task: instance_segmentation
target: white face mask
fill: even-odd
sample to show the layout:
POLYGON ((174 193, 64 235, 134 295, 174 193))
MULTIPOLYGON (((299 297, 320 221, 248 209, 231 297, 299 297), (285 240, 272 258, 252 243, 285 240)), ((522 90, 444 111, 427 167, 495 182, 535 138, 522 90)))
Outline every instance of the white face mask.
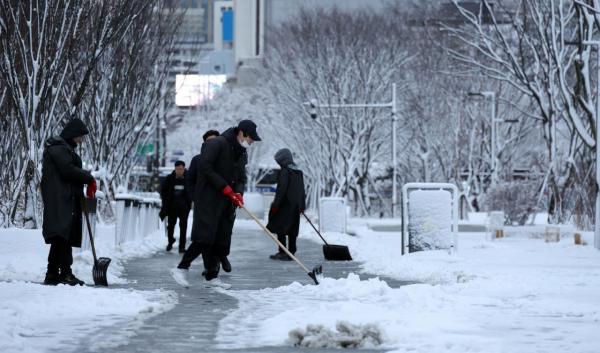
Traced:
POLYGON ((247 141, 248 140, 243 139, 241 143, 239 144, 243 147, 247 149, 248 148, 251 146, 247 141))

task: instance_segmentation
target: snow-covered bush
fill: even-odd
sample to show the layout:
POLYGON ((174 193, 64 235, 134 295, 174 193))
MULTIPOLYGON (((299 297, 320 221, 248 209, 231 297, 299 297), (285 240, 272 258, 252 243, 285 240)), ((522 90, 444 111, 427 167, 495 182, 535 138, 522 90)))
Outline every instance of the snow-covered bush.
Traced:
POLYGON ((510 225, 515 224, 523 225, 534 211, 536 207, 538 186, 537 182, 529 181, 512 181, 510 182, 503 182, 489 188, 487 195, 484 196, 484 203, 488 211, 495 211, 497 210, 504 211, 506 223, 510 225))

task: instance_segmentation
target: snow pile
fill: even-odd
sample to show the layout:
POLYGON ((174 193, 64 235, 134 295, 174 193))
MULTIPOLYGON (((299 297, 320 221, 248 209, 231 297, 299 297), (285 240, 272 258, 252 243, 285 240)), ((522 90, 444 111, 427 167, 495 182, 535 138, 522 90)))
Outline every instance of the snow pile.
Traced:
POLYGON ((159 290, 142 292, 123 289, 59 286, 42 286, 38 284, 23 282, 0 282, 0 351, 5 353, 14 352, 42 352, 48 350, 66 349, 91 333, 99 331, 103 328, 129 321, 133 318, 139 322, 150 316, 171 309, 177 301, 176 296, 169 292, 159 290))
POLYGON ((407 299, 405 295, 397 290, 392 290, 385 281, 378 279, 361 280, 356 274, 349 274, 347 278, 339 279, 323 278, 318 286, 312 285, 302 285, 296 282, 286 286, 261 290, 229 291, 227 293, 237 298, 239 307, 232 311, 220 322, 216 337, 216 341, 221 348, 232 349, 267 346, 295 345, 302 339, 303 345, 314 344, 321 347, 340 346, 351 341, 364 346, 379 344, 385 341, 385 335, 379 327, 402 325, 402 323, 394 324, 398 308, 404 306, 407 299), (310 326, 310 330, 304 330, 310 326))
MULTIPOLYGON (((238 300, 239 307, 229 313, 227 317, 220 321, 216 337, 219 348, 230 349, 252 348, 264 346, 286 346, 298 345, 310 347, 351 347, 391 349, 402 347, 407 350, 437 352, 445 351, 461 352, 470 351, 502 352, 496 348, 488 351, 488 347, 502 347, 496 335, 482 336, 482 330, 473 325, 469 316, 457 314, 454 304, 439 287, 421 284, 390 288, 386 282, 376 278, 362 281, 356 274, 350 274, 347 278, 337 279, 324 278, 319 286, 294 283, 283 287, 253 291, 227 291, 238 300), (453 342, 451 351, 447 349, 448 342, 453 342)), ((461 304, 465 301, 459 297, 456 304, 461 304)))
MULTIPOLYGON (((116 324, 131 325, 139 324, 148 317, 170 309, 177 303, 177 296, 172 292, 162 290, 146 291, 137 291, 112 287, 115 283, 126 283, 125 279, 121 278, 124 260, 149 255, 163 248, 166 242, 164 233, 156 232, 136 241, 122 244, 118 247, 114 247, 114 226, 98 225, 95 239, 97 255, 113 259, 108 269, 109 288, 94 287, 48 286, 40 285, 45 276, 49 246, 45 244, 40 230, 8 229, 0 229, 0 352, 39 352, 64 349, 102 328, 116 324)), ((93 258, 90 251, 79 252, 74 248, 73 273, 87 283, 93 284, 92 274, 93 258)), ((123 331, 123 337, 111 337, 104 341, 126 340, 127 332, 123 331)))
POLYGON ((446 249, 452 247, 452 202, 450 192, 443 190, 417 190, 409 193, 408 214, 409 246, 410 252, 425 250, 440 249, 446 249))
MULTIPOLYGON (((46 271, 49 246, 45 243, 40 230, 32 230, 11 228, 9 229, 0 229, 0 281, 16 280, 32 282, 42 282, 46 271)), ((97 255, 101 257, 108 257, 112 259, 107 275, 109 284, 126 283, 121 277, 123 270, 122 262, 132 258, 148 256, 164 248, 167 240, 163 230, 152 233, 143 238, 128 242, 115 247, 114 242, 114 225, 105 225, 97 224, 97 233, 94 237, 97 255)), ((88 283, 93 283, 91 271, 93 264, 93 257, 91 251, 80 251, 74 247, 73 252, 74 262, 72 268, 75 275, 88 283)))
POLYGON ((376 324, 354 325, 346 321, 339 321, 336 325, 336 331, 332 330, 322 325, 308 325, 306 329, 298 329, 292 330, 289 334, 289 342, 295 346, 319 348, 373 348, 379 346, 383 341, 383 335, 380 328, 376 324))
MULTIPOLYGON (((537 227, 511 227, 507 232, 509 237, 488 241, 485 233, 463 233, 459 235, 461 244, 455 256, 441 250, 418 252, 400 256, 401 234, 391 232, 374 232, 366 228, 366 220, 351 220, 358 234, 353 237, 336 233, 325 234, 329 242, 348 245, 355 260, 363 262, 362 267, 366 272, 389 276, 400 280, 421 282, 388 291, 368 300, 385 308, 387 301, 403 292, 404 299, 373 320, 382 327, 387 338, 383 345, 404 351, 453 352, 577 352, 596 352, 600 344, 597 328, 600 316, 600 252, 592 246, 574 245, 572 235, 565 234, 559 243, 547 243, 527 233, 538 231, 537 227)), ((585 241, 592 245, 593 234, 587 232, 582 234, 585 241)), ((358 306, 356 310, 371 316, 370 309, 358 306)), ((354 324, 366 324, 368 320, 348 321, 354 324)), ((345 319, 343 315, 328 313, 340 319, 345 319)), ((313 318, 313 324, 320 324, 318 319, 313 318)))

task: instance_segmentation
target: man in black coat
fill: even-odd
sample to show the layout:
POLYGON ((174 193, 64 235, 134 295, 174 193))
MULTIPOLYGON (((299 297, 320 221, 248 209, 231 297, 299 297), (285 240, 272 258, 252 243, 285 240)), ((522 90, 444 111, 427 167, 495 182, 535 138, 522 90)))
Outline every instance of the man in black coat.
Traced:
POLYGON ((84 123, 76 117, 67 123, 59 136, 49 138, 46 142, 43 157, 41 188, 44 207, 43 218, 43 235, 46 243, 50 245, 47 270, 44 284, 51 285, 62 283, 72 285, 79 284, 83 286, 83 282, 74 276, 71 270, 71 266, 73 262, 72 247, 80 247, 82 240, 82 214, 83 184, 88 184, 88 197, 93 197, 96 189, 96 183, 90 172, 82 169, 82 162, 75 149, 89 132, 84 123))
POLYGON ((175 164, 175 170, 169 175, 165 179, 161 187, 161 193, 162 205, 159 218, 163 219, 167 216, 167 230, 168 244, 165 251, 170 251, 175 242, 174 233, 176 223, 179 218, 180 237, 179 235, 179 253, 184 253, 185 251, 187 224, 188 217, 191 207, 191 200, 186 190, 186 183, 187 174, 184 161, 177 161, 175 164))
MULTIPOLYGON (((270 209, 269 216, 269 221, 267 227, 271 232, 277 234, 278 239, 283 245, 287 244, 288 249, 293 255, 296 251, 296 240, 299 232, 300 214, 305 210, 305 191, 302 171, 298 169, 294 163, 291 151, 286 148, 280 150, 275 154, 274 158, 281 168, 277 179, 277 188, 275 197, 270 209), (289 241, 286 242, 286 234, 289 241)), ((278 252, 274 255, 270 255, 270 259, 281 260, 292 260, 282 249, 278 248, 278 252)))
POLYGON ((255 141, 261 141, 256 131, 256 124, 249 120, 242 120, 237 127, 232 127, 219 136, 208 140, 202 146, 201 153, 194 157, 190 165, 188 183, 188 192, 192 193, 192 199, 194 203, 194 217, 191 237, 193 242, 186 251, 177 269, 172 269, 172 275, 177 282, 183 285, 187 285, 186 274, 193 260, 202 254, 205 270, 203 274, 208 281, 216 279, 220 268, 220 259, 229 254, 233 224, 235 219, 235 207, 243 205, 243 193, 247 180, 245 170, 247 159, 246 149, 255 141))

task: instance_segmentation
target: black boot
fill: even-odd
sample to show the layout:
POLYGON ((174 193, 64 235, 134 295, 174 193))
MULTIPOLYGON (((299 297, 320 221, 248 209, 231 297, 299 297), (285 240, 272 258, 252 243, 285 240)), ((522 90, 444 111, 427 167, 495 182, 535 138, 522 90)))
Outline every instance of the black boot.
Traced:
POLYGON ((168 239, 168 244, 166 248, 166 251, 171 251, 174 243, 175 243, 175 239, 173 237, 172 239, 168 239))
POLYGON ((43 283, 45 285, 56 285, 60 283, 59 276, 60 275, 56 272, 47 272, 43 283))
POLYGON ((202 276, 204 276, 207 281, 209 281, 213 279, 218 277, 218 274, 220 270, 220 263, 218 262, 217 261, 213 268, 207 269, 206 269, 202 272, 202 276))
POLYGON ((230 263, 227 257, 225 256, 221 256, 220 259, 221 264, 224 271, 228 273, 232 271, 232 268, 230 263))
POLYGON ((278 252, 278 253, 271 255, 269 257, 274 260, 291 261, 292 259, 286 253, 282 252, 278 252))
POLYGON ((85 282, 81 280, 76 277, 71 273, 65 273, 67 274, 62 274, 59 276, 60 280, 60 283, 65 284, 67 284, 73 286, 78 285, 83 286, 85 282))

